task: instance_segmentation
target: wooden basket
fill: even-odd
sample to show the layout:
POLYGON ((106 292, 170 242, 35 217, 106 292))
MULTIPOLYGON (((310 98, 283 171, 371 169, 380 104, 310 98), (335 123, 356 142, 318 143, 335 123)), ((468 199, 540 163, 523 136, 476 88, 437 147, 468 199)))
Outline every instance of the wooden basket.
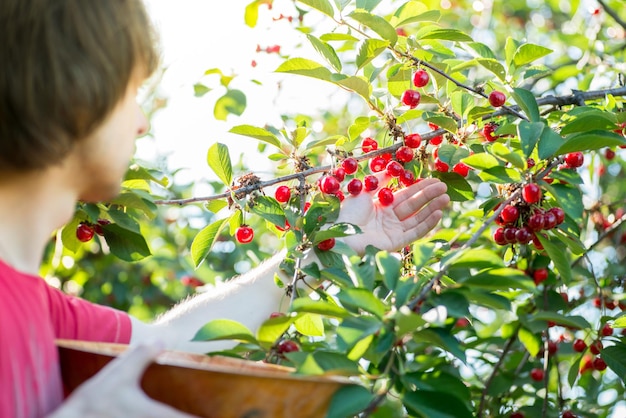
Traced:
MULTIPOLYGON (((208 418, 324 418, 333 394, 343 386, 352 384, 348 379, 336 376, 300 376, 292 374, 294 369, 276 365, 217 356, 210 356, 174 351, 165 351, 147 368, 142 378, 141 385, 146 394, 154 399, 196 416, 208 418)), ((63 380, 66 390, 70 392, 95 374, 110 361, 127 349, 128 345, 67 340, 57 340, 63 380)))

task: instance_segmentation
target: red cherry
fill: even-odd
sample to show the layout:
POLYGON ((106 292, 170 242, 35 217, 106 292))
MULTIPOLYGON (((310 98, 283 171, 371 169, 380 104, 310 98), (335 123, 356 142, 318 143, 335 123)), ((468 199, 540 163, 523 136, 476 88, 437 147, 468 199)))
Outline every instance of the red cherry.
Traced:
POLYGON ((590 350, 592 354, 597 355, 602 351, 603 347, 603 345, 601 341, 599 340, 595 340, 590 346, 590 350))
POLYGON ((363 184, 361 180, 357 178, 353 178, 348 182, 347 189, 348 193, 354 196, 360 194, 363 188, 363 184))
POLYGON ((412 109, 418 106, 420 102, 421 98, 421 94, 418 91, 409 89, 409 90, 404 91, 401 97, 401 99, 402 103, 408 106, 412 109))
POLYGON ((493 142, 497 140, 498 136, 495 135, 495 131, 497 130, 498 126, 496 123, 492 122, 485 124, 482 131, 483 136, 487 142, 493 142))
POLYGON ((456 164, 453 167, 452 171, 462 176, 462 177, 466 177, 469 173, 470 167, 463 163, 464 162, 460 162, 456 164))
POLYGON ((332 172, 333 177, 334 177, 340 182, 341 182, 345 179, 346 173, 343 167, 336 167, 332 172))
POLYGON ((94 230, 98 235, 102 236, 104 235, 104 231, 103 227, 110 224, 112 222, 107 219, 98 219, 97 223, 93 225, 94 230))
POLYGON ((253 239, 254 235, 254 230, 250 227, 246 225, 240 225, 242 226, 238 227, 235 233, 236 238, 239 243, 244 244, 250 243, 253 239))
POLYGON ((369 162, 369 165, 370 171, 374 173, 382 171, 386 166, 387 163, 385 159, 381 156, 375 156, 377 157, 373 157, 369 162))
POLYGON ((394 196, 392 191, 390 188, 384 187, 379 190, 378 195, 379 202, 384 206, 388 206, 392 204, 394 200, 394 196))
POLYGON ((505 104, 506 100, 506 98, 505 94, 499 91, 495 90, 489 94, 489 98, 488 99, 490 104, 494 107, 500 107, 505 104))
POLYGON ((428 73, 424 70, 420 69, 415 72, 413 76, 413 83, 416 87, 420 88, 425 86, 427 85, 429 81, 429 77, 428 73))
POLYGON ((373 191, 377 189, 379 183, 378 178, 372 175, 366 175, 364 178, 364 187, 366 191, 373 191))
POLYGON ((586 356, 581 360, 580 371, 581 375, 583 373, 587 370, 593 370, 593 364, 591 358, 587 356, 586 356))
POLYGON ((405 145, 411 148, 417 148, 420 146, 421 142, 422 139, 420 134, 418 133, 413 133, 405 136, 404 141, 405 145))
POLYGON ((602 336, 612 336, 613 334, 613 329, 611 325, 607 323, 602 327, 601 332, 602 336))
POLYGON ((595 307, 599 309, 601 308, 602 304, 602 299, 599 297, 595 297, 592 302, 594 306, 595 307))
POLYGON ((607 366, 605 362, 602 358, 598 357, 596 357, 593 361, 593 363, 592 364, 594 369, 600 371, 604 371, 607 367, 607 366))
POLYGON ((282 185, 277 188, 275 192, 275 199, 279 202, 284 203, 290 200, 291 194, 290 188, 288 186, 282 185))
POLYGON ((325 194, 330 194, 334 195, 336 193, 340 190, 340 183, 336 178, 332 176, 327 175, 320 178, 320 190, 325 194))
POLYGON ((533 279, 535 284, 537 285, 546 280, 547 280, 549 272, 546 268, 542 268, 535 270, 533 273, 533 279))
POLYGON ((187 275, 182 277, 181 278, 181 283, 186 286, 193 288, 200 287, 198 286, 203 286, 205 283, 199 279, 195 277, 187 275))
POLYGON ((544 378, 544 370, 540 368, 533 368, 530 373, 530 376, 532 380, 537 381, 542 381, 544 378))
POLYGON ((542 196, 542 192, 538 185, 533 183, 529 183, 524 186, 522 190, 522 197, 527 203, 532 204, 539 202, 542 196))
POLYGON ((510 414, 509 418, 525 418, 525 415, 521 412, 517 411, 510 414))
POLYGON ((513 243, 517 242, 516 236, 518 231, 518 228, 514 227, 505 227, 504 230, 504 237, 508 244, 509 243, 513 243))
POLYGON ((563 418, 576 418, 576 416, 571 410, 567 410, 563 412, 562 417, 563 418))
POLYGON ((465 328, 469 326, 470 325, 470 321, 466 318, 464 317, 460 317, 462 318, 458 318, 455 323, 455 326, 459 328, 465 328))
POLYGON ((407 146, 401 146, 396 152, 396 158, 397 160, 405 163, 408 162, 412 161, 414 157, 414 153, 413 149, 407 146))
POLYGON ((555 342, 550 340, 549 342, 548 340, 548 351, 549 355, 554 355, 558 350, 558 344, 555 342))
POLYGON ((403 171, 399 178, 400 183, 407 187, 417 182, 414 174, 412 171, 408 170, 403 170, 403 171))
POLYGON ((95 230, 93 226, 88 223, 84 222, 81 222, 77 227, 76 232, 76 236, 78 240, 82 242, 86 242, 90 241, 93 237, 95 233, 95 230))
POLYGON ((439 159, 436 159, 435 164, 435 169, 440 172, 448 172, 449 168, 449 165, 439 159))
POLYGON ((612 160, 614 159, 616 155, 615 151, 609 148, 607 148, 604 154, 606 159, 608 160, 612 160))
POLYGON ((345 196, 341 190, 340 190, 336 192, 335 195, 339 200, 341 203, 345 198, 345 196))
POLYGON ((329 238, 318 243, 317 246, 321 251, 327 251, 331 249, 335 246, 335 238, 329 238))
POLYGON ((584 156, 582 152, 574 152, 566 155, 564 159, 565 163, 568 168, 573 168, 571 169, 577 168, 582 166, 584 162, 584 156))
POLYGON ((346 174, 350 175, 355 173, 357 171, 358 167, 358 162, 353 158, 347 158, 342 161, 341 165, 344 170, 346 174))
POLYGON ((293 341, 289 340, 284 340, 280 342, 279 342, 277 346, 277 352, 280 354, 299 351, 300 349, 297 343, 293 341))
POLYGON ((559 207, 554 207, 549 210, 555 215, 557 225, 559 225, 564 222, 565 218, 565 213, 563 209, 559 207))
POLYGON ((524 245, 529 243, 532 239, 532 232, 527 226, 523 226, 523 227, 517 230, 515 237, 517 242, 524 245))
POLYGON ((508 205, 503 208, 503 209, 500 214, 500 215, 502 219, 505 223, 513 223, 517 221, 519 217, 519 210, 516 206, 508 205))
POLYGON ((374 150, 378 150, 378 145, 377 141, 370 137, 366 137, 362 142, 361 146, 364 153, 368 153, 374 150))
POLYGON ((534 159, 532 158, 528 158, 527 161, 527 167, 529 168, 533 168, 535 165, 536 164, 534 159))
POLYGON ((386 170, 387 174, 393 177, 398 177, 403 173, 404 169, 402 165, 396 161, 391 161, 386 165, 386 170))
POLYGON ((549 211, 545 212, 543 216, 544 220, 544 229, 553 229, 557 224, 557 220, 556 216, 553 212, 549 211))
POLYGON ((533 213, 535 214, 531 215, 527 222, 527 226, 533 231, 539 231, 543 229, 544 227, 544 218, 543 214, 539 213, 533 213))
POLYGON ((504 228, 497 228, 493 235, 494 242, 499 245, 506 245, 508 242, 505 237, 504 234, 504 228))

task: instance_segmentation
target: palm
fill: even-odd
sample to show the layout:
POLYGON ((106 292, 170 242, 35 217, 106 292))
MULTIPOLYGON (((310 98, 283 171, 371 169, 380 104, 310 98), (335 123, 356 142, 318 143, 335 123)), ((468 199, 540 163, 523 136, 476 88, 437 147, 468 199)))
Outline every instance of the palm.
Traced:
POLYGON ((426 179, 407 188, 399 190, 394 195, 394 202, 388 206, 382 206, 373 194, 363 192, 357 196, 347 198, 343 201, 338 221, 354 224, 361 228, 362 234, 346 237, 342 240, 361 255, 366 247, 372 245, 382 250, 395 251, 426 235, 440 220, 442 216, 441 210, 449 203, 449 197, 445 194, 446 185, 435 179, 426 179))

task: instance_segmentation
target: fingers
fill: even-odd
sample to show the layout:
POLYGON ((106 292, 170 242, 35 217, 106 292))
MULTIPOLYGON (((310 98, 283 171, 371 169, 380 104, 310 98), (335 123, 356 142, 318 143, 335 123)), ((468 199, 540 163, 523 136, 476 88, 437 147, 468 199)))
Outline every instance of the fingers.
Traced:
MULTIPOLYGON (((431 219, 432 215, 438 212, 442 213, 444 208, 449 204, 449 197, 446 195, 440 195, 440 196, 432 200, 429 204, 424 207, 416 214, 402 221, 403 230, 406 232, 419 227, 428 220, 431 219)), ((441 216, 436 220, 435 225, 440 220, 441 216)), ((431 226, 426 232, 432 228, 431 226)))
POLYGON ((393 209, 399 220, 404 220, 412 216, 423 208, 432 201, 437 199, 437 205, 442 205, 432 209, 443 209, 449 202, 449 197, 445 194, 447 189, 446 184, 436 179, 432 178, 423 180, 418 183, 399 191, 395 195, 393 209))

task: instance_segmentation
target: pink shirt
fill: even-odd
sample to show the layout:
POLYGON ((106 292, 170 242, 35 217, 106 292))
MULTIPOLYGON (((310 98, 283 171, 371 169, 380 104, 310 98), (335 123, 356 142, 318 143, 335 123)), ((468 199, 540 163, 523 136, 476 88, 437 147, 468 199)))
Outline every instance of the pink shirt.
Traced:
POLYGON ((110 308, 93 304, 79 298, 71 297, 50 286, 42 278, 18 272, 0 260, 0 417, 12 418, 33 417, 44 417, 60 405, 63 399, 63 390, 54 338, 126 343, 130 342, 131 322, 127 314, 110 308))

